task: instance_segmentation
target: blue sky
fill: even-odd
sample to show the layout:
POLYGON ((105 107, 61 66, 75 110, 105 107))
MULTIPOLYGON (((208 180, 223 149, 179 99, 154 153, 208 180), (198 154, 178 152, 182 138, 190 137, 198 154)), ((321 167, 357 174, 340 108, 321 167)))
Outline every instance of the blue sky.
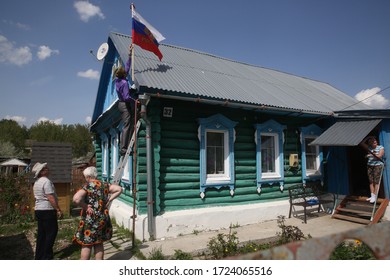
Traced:
MULTIPOLYGON (((390 108, 390 89, 386 89, 390 84, 390 0, 244 0, 240 1, 222 0, 200 0, 196 1, 176 0, 134 0, 137 11, 167 39, 161 43, 193 49, 223 57, 325 82, 360 100, 367 98, 367 94, 374 96, 365 100, 374 108, 390 108)), ((13 119, 28 127, 41 120, 49 120, 59 124, 89 123, 93 111, 102 64, 89 51, 96 53, 99 46, 106 41, 110 31, 131 34, 131 24, 130 1, 118 0, 96 0, 86 1, 64 0, 1 0, 0 5, 0 118, 13 119)))

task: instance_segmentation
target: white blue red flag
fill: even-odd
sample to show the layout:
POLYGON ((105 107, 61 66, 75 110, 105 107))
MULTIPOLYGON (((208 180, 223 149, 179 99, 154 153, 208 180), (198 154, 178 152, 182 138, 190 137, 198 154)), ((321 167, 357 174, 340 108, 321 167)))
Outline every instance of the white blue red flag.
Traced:
POLYGON ((145 20, 144 18, 133 9, 132 12, 132 39, 133 43, 137 45, 146 50, 153 52, 161 61, 163 56, 159 49, 159 43, 166 38, 145 20))

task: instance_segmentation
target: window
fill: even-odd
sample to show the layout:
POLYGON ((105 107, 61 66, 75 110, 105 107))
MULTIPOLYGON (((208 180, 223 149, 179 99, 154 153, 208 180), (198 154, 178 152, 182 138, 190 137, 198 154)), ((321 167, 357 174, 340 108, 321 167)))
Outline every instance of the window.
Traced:
POLYGON ((319 174, 320 174, 319 165, 320 167, 319 158, 319 150, 318 146, 313 146, 315 145, 310 146, 309 144, 316 138, 312 138, 306 137, 305 139, 305 143, 306 163, 306 171, 308 175, 319 174))
POLYGON ((281 190, 283 189, 284 171, 283 160, 283 131, 285 127, 273 120, 270 120, 260 124, 255 125, 256 131, 255 136, 255 140, 257 147, 257 153, 256 157, 257 167, 257 190, 259 194, 261 191, 262 184, 272 184, 279 183, 281 190))
POLYGON ((261 134, 261 164, 262 176, 263 178, 268 177, 270 178, 275 177, 280 177, 279 168, 275 168, 279 166, 279 155, 278 138, 278 134, 261 134))
POLYGON ((204 199, 206 188, 212 187, 217 188, 226 187, 230 187, 230 194, 234 195, 234 149, 235 133, 234 128, 237 123, 232 121, 221 115, 217 114, 208 118, 203 118, 197 119, 200 125, 198 131, 198 136, 200 143, 200 168, 201 172, 200 177, 200 197, 204 199))
POLYGON ((125 168, 124 166, 122 181, 125 182, 129 182, 127 183, 132 184, 132 179, 133 169, 132 171, 133 165, 133 156, 129 156, 126 163, 125 168))
POLYGON ((207 160, 206 164, 207 176, 207 181, 210 182, 217 180, 229 180, 229 160, 228 162, 229 153, 228 146, 224 143, 228 143, 228 133, 225 131, 210 131, 206 130, 206 156, 207 160))
POLYGON ((317 145, 309 145, 322 133, 322 129, 315 125, 309 125, 311 126, 301 128, 301 134, 302 156, 302 171, 303 183, 305 184, 307 180, 312 180, 323 179, 322 164, 322 149, 317 145))
POLYGON ((103 134, 99 137, 101 137, 102 155, 102 173, 103 177, 107 177, 108 173, 108 168, 109 161, 108 152, 109 154, 108 146, 109 148, 107 136, 104 134, 103 134))
POLYGON ((113 128, 110 129, 111 141, 111 176, 114 176, 115 174, 119 159, 119 141, 118 130, 113 128))

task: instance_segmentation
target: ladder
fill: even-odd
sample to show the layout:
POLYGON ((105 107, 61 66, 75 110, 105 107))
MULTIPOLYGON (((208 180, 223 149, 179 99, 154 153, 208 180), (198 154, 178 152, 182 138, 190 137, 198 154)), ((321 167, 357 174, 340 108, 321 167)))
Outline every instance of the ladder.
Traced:
POLYGON ((119 183, 121 180, 123 172, 123 170, 127 162, 127 160, 131 152, 132 152, 135 141, 136 135, 141 125, 140 119, 139 121, 138 119, 136 126, 129 144, 125 155, 120 157, 120 158, 117 169, 116 169, 112 183, 115 184, 119 184, 119 183))

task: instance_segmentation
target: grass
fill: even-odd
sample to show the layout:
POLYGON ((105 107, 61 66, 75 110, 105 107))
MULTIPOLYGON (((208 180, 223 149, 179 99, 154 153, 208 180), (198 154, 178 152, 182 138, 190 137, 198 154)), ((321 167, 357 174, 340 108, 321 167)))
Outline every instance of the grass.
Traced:
MULTIPOLYGON (((0 246, 3 250, 0 250, 0 260, 30 260, 34 259, 35 244, 36 238, 36 223, 32 222, 31 223, 15 224, 4 224, 0 226, 0 246)), ((80 253, 80 246, 72 243, 72 238, 78 224, 78 220, 74 219, 59 220, 59 231, 53 248, 54 252, 54 258, 57 259, 73 259, 71 260, 79 259, 80 253)))

